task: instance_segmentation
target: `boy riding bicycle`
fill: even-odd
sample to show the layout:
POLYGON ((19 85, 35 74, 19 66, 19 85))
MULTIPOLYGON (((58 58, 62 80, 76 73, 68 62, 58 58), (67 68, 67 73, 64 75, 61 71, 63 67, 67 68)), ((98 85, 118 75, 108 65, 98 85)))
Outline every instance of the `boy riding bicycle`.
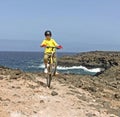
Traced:
POLYGON ((57 64, 56 50, 56 48, 60 49, 63 47, 59 45, 58 45, 55 40, 51 38, 52 36, 52 35, 51 31, 47 30, 46 32, 45 30, 45 38, 41 44, 40 46, 43 47, 45 47, 44 56, 44 62, 45 66, 44 73, 48 73, 47 69, 48 55, 50 53, 54 52, 55 63, 56 62, 57 64), (53 49, 51 48, 47 48, 49 47, 57 47, 53 49))

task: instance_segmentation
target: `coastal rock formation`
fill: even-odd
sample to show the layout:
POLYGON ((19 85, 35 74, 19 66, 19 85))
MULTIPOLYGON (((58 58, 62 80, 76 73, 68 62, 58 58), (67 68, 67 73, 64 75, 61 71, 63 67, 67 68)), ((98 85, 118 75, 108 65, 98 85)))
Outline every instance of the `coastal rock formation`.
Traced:
POLYGON ((80 66, 80 65, 84 66, 88 68, 98 68, 96 67, 108 69, 109 68, 112 66, 118 66, 120 63, 120 52, 110 52, 96 51, 92 51, 94 52, 89 52, 81 53, 71 56, 66 56, 62 57, 58 60, 58 64, 61 66, 67 66, 65 67, 76 66, 80 66))

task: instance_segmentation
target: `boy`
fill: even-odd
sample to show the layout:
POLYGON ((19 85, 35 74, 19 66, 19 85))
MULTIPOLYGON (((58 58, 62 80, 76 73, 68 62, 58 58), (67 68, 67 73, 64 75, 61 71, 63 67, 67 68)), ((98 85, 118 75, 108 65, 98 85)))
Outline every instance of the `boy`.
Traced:
MULTIPOLYGON (((45 31, 45 38, 41 44, 41 47, 46 47, 44 52, 44 64, 45 64, 45 69, 44 69, 44 73, 47 73, 48 71, 47 71, 47 60, 48 60, 48 54, 47 53, 51 53, 53 51, 53 52, 56 52, 56 49, 52 50, 52 48, 47 48, 47 46, 51 46, 51 47, 57 47, 58 49, 61 49, 63 47, 57 44, 56 41, 50 37, 52 37, 52 34, 51 31, 48 30, 46 31, 45 31)), ((55 56, 56 57, 56 56, 55 56)), ((57 59, 57 58, 56 59, 57 59)))

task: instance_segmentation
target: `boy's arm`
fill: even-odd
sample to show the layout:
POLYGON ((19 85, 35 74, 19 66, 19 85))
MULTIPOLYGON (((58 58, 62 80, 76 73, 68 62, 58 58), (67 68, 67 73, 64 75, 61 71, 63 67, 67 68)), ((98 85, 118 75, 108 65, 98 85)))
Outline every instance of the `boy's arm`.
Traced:
POLYGON ((55 40, 53 40, 53 42, 56 47, 59 46, 55 40))
POLYGON ((55 40, 53 40, 55 46, 59 49, 63 48, 61 45, 57 44, 55 40))
POLYGON ((46 46, 45 40, 43 40, 43 42, 39 45, 42 47, 46 46))

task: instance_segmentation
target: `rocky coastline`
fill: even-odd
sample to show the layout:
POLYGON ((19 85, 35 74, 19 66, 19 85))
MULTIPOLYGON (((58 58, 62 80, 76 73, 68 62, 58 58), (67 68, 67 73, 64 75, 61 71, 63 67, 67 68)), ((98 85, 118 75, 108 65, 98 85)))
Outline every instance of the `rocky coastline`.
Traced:
POLYGON ((80 66, 80 65, 84 66, 88 68, 96 68, 98 67, 107 69, 111 67, 112 66, 118 66, 120 63, 120 52, 113 52, 105 51, 107 52, 103 51, 93 51, 89 52, 84 52, 76 54, 72 56, 65 56, 61 57, 58 61, 58 63, 60 66, 64 66, 68 67, 73 66, 80 66))
POLYGON ((59 65, 69 66, 78 65, 83 65, 89 68, 97 68, 95 67, 105 68, 105 71, 100 74, 95 76, 85 75, 61 74, 54 77, 52 81, 52 88, 47 90, 46 83, 46 75, 42 73, 32 73, 24 72, 20 70, 16 70, 4 67, 0 67, 0 116, 3 117, 44 117, 48 116, 47 113, 51 117, 60 117, 58 116, 72 117, 120 117, 120 52, 100 52, 96 51, 94 52, 90 52, 77 54, 73 56, 65 56, 59 59, 59 65))

